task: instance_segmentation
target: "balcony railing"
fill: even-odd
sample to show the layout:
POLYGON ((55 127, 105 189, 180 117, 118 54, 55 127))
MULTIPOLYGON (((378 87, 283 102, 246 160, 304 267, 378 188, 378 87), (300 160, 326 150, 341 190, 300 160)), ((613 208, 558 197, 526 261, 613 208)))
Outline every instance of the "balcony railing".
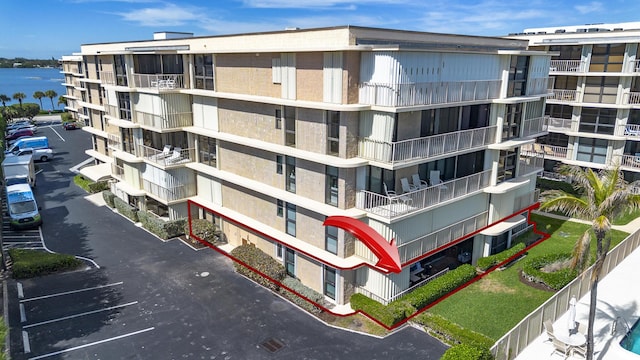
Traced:
POLYGON ((537 172, 542 172, 544 169, 544 158, 542 154, 534 154, 536 155, 531 154, 531 156, 521 156, 519 162, 519 175, 530 174, 537 172))
POLYGON ((121 151, 123 150, 122 143, 120 136, 115 134, 108 134, 108 146, 114 149, 121 151))
POLYGON ((409 214, 436 206, 440 203, 477 192, 489 186, 491 174, 491 170, 485 170, 485 171, 445 182, 435 185, 390 197, 376 193, 364 190, 360 191, 356 194, 356 207, 362 210, 390 219, 409 214))
POLYGON ((535 143, 533 144, 522 145, 522 151, 531 153, 532 156, 537 153, 538 154, 543 154, 546 159, 554 158, 559 159, 566 159, 568 152, 568 148, 564 147, 549 145, 535 143))
POLYGON ((627 124, 624 129, 624 134, 625 136, 629 136, 640 137, 640 125, 634 124, 627 124))
POLYGON ((550 72, 584 72, 584 67, 585 69, 584 63, 580 60, 551 60, 550 65, 550 72))
POLYGON ((408 84, 370 83, 361 83, 359 86, 359 103, 382 106, 391 106, 395 107, 452 103, 457 103, 465 101, 487 100, 499 98, 501 81, 499 80, 480 80, 478 81, 438 82, 412 83, 408 84))
POLYGON ((578 97, 578 91, 576 90, 560 89, 553 89, 553 95, 546 98, 549 100, 555 100, 560 101, 573 102, 577 101, 578 97))
POLYGON ((375 140, 367 138, 361 138, 359 142, 359 157, 376 161, 394 164, 398 164, 416 159, 424 159, 445 154, 482 147, 494 143, 495 141, 496 126, 490 126, 476 129, 464 130, 414 139, 410 139, 396 142, 387 142, 375 140))
POLYGON ((549 117, 549 121, 548 128, 549 131, 570 131, 572 127, 572 119, 557 118, 553 117, 549 117))
POLYGON ((618 157, 621 166, 624 167, 632 168, 636 169, 640 169, 640 154, 636 155, 632 155, 625 154, 621 155, 617 155, 616 157, 618 157))
POLYGON ((630 104, 640 104, 640 92, 629 92, 625 98, 626 102, 626 104, 632 105, 630 104))
POLYGON ((165 167, 188 163, 194 161, 195 157, 195 149, 191 148, 187 149, 174 148, 173 150, 167 151, 160 150, 144 145, 139 145, 138 150, 139 156, 145 159, 165 167))
POLYGON ((152 127, 156 129, 171 129, 192 126, 192 112, 176 113, 168 114, 164 116, 154 114, 140 111, 135 111, 135 118, 137 123, 141 125, 152 127))
POLYGON ((161 185, 151 182, 147 180, 143 179, 143 189, 147 192, 156 196, 166 201, 174 201, 184 199, 196 195, 196 189, 195 184, 185 184, 172 187, 165 187, 161 185))
POLYGON ((526 137, 548 131, 548 117, 544 116, 530 119, 526 119, 522 121, 523 132, 522 137, 526 137))
POLYGON ((640 72, 640 60, 634 60, 636 61, 631 61, 629 64, 629 72, 640 72))
POLYGON ((113 176, 118 179, 122 180, 124 176, 124 167, 122 166, 120 166, 114 163, 112 163, 111 166, 112 176, 113 176))
POLYGON ((99 73, 102 84, 109 85, 114 85, 116 84, 116 80, 115 75, 113 71, 100 71, 99 73))
POLYGON ((184 75, 178 74, 133 74, 132 77, 134 86, 138 88, 155 88, 161 91, 166 90, 181 89, 185 88, 185 80, 184 75))

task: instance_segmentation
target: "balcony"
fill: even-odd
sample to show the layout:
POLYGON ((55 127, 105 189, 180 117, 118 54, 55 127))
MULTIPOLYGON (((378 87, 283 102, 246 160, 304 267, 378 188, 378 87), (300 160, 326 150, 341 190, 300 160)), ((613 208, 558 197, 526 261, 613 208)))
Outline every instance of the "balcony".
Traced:
POLYGON ((544 154, 535 153, 537 154, 532 154, 521 156, 519 162, 518 166, 519 170, 518 174, 521 176, 541 172, 544 170, 544 154))
POLYGON ((122 151, 123 151, 123 148, 121 139, 119 135, 115 134, 108 134, 108 147, 109 147, 115 150, 122 151))
POLYGON ((555 100, 565 102, 576 102, 578 98, 578 91, 576 90, 560 89, 552 89, 553 95, 548 97, 547 96, 547 100, 555 100))
POLYGON ((387 196, 364 190, 359 191, 356 195, 356 206, 357 208, 390 220, 403 216, 434 207, 444 202, 481 191, 490 185, 491 170, 487 170, 478 173, 444 182, 440 184, 408 192, 395 196, 387 196))
POLYGON ((109 85, 116 85, 116 79, 115 75, 113 71, 99 71, 100 81, 101 79, 102 84, 109 85))
POLYGON ((586 69, 585 63, 580 60, 551 60, 550 65, 550 72, 585 72, 585 67, 586 69))
POLYGON ((624 136, 640 137, 640 125, 636 124, 627 124, 624 129, 624 136))
POLYGON ((527 95, 540 95, 547 94, 550 88, 553 88, 553 83, 548 76, 543 78, 536 78, 530 79, 527 83, 527 95))
POLYGON ((640 60, 634 60, 636 61, 632 61, 629 63, 630 67, 629 72, 636 72, 636 73, 640 72, 640 60))
POLYGON ((625 97, 625 104, 629 105, 640 104, 640 92, 629 92, 625 97))
POLYGON ((154 183, 147 180, 143 179, 143 189, 148 193, 154 196, 167 202, 180 200, 189 197, 196 195, 196 189, 195 184, 186 184, 170 187, 165 187, 159 184, 154 183))
POLYGON ((124 176, 124 170, 123 166, 120 166, 114 163, 111 163, 111 170, 112 174, 111 175, 115 178, 119 180, 123 180, 124 176))
POLYGON ((522 151, 530 153, 531 156, 536 156, 533 154, 544 154, 544 159, 554 159, 563 160, 567 158, 568 148, 564 147, 549 145, 535 143, 522 146, 522 151))
POLYGON ((640 153, 634 155, 622 154, 624 155, 617 155, 615 156, 619 158, 620 166, 637 170, 640 170, 640 153))
POLYGON ((173 129, 190 126, 193 124, 191 112, 179 113, 171 113, 164 116, 140 111, 135 111, 135 122, 140 125, 162 130, 173 129))
POLYGON ((437 82, 416 83, 406 84, 372 83, 361 83, 359 86, 359 100, 361 104, 394 107, 428 105, 437 104, 458 103, 466 101, 488 100, 498 98, 500 93, 501 80, 482 80, 477 81, 437 82))
POLYGON ((568 119, 560 118, 549 117, 548 130, 554 132, 562 132, 571 131, 572 127, 572 119, 568 119))
POLYGON ((449 155, 456 152, 475 149, 495 143, 496 126, 490 126, 476 129, 464 130, 425 137, 394 142, 387 142, 364 138, 359 139, 359 157, 371 160, 387 163, 394 165, 406 163, 412 160, 421 160, 446 154, 449 155))
POLYGON ((139 145, 138 150, 139 156, 160 166, 167 167, 186 164, 195 160, 195 148, 183 149, 179 147, 174 147, 173 149, 165 148, 167 150, 160 150, 144 145, 139 145))
POLYGON ((185 77, 181 74, 133 74, 132 77, 133 81, 132 83, 135 88, 153 88, 159 91, 168 91, 176 89, 185 89, 185 77))
POLYGON ((548 117, 544 116, 530 119, 526 119, 522 121, 522 125, 523 129, 522 137, 528 137, 534 135, 545 133, 548 131, 548 117))

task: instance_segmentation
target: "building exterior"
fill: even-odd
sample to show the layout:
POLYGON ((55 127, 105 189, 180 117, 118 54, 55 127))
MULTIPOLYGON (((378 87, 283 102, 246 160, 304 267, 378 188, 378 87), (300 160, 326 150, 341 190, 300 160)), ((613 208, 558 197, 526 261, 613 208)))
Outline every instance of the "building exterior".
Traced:
POLYGON ((210 219, 220 227, 230 247, 250 243, 282 262, 287 272, 337 305, 346 304, 355 291, 387 303, 439 273, 509 247, 511 235, 528 227, 522 212, 535 203, 535 178, 542 169, 542 157, 520 157, 520 150, 548 132, 544 114, 551 55, 528 49, 524 40, 425 33, 345 26, 340 27, 207 37, 157 36, 152 40, 82 45, 80 53, 63 59, 70 111, 87 124, 83 129, 93 135, 93 148, 86 151, 97 163, 81 171, 92 180, 112 176, 114 193, 130 204, 169 220, 188 216, 210 219), (397 246, 403 270, 398 274, 376 268, 376 255, 350 232, 322 224, 329 216, 345 216, 362 221, 397 246))
POLYGON ((545 170, 551 172, 557 164, 564 163, 599 169, 619 163, 627 181, 640 180, 640 79, 640 60, 638 56, 638 45, 640 41, 640 22, 628 23, 604 24, 528 29, 513 38, 529 40, 531 49, 545 50, 554 53, 550 65, 551 82, 553 95, 547 98, 546 114, 550 117, 549 134, 538 139, 537 144, 528 147, 528 151, 545 154, 545 170))

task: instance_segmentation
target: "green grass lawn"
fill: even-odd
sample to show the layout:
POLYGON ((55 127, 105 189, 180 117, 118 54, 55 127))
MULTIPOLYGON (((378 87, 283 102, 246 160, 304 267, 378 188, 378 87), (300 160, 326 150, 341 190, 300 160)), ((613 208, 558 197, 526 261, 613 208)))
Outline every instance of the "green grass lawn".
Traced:
MULTIPOLYGON (((526 316, 552 296, 553 292, 536 289, 519 281, 519 273, 522 268, 522 261, 518 261, 504 271, 495 271, 469 286, 439 303, 428 311, 441 316, 463 327, 480 333, 497 340, 513 327, 526 316)), ((537 256, 550 253, 565 252, 570 252, 575 242, 590 226, 583 224, 532 214, 530 218, 538 224, 538 230, 553 234, 550 238, 530 249, 527 256, 537 256)), ((612 248, 625 238, 628 234, 618 231, 612 231, 612 248)), ((592 254, 595 254, 595 240, 592 240, 592 254)))

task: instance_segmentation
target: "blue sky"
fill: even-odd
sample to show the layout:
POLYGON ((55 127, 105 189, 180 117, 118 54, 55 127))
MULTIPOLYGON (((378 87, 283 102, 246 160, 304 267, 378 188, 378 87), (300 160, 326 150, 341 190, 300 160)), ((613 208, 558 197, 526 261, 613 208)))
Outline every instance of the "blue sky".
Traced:
POLYGON ((289 27, 305 28, 350 25, 475 35, 501 36, 533 27, 640 21, 640 0, 478 0, 205 0, 182 0, 168 1, 146 0, 32 0, 28 1, 4 0, 0 12, 2 35, 0 42, 0 57, 56 58, 80 51, 80 44, 151 39, 155 31, 174 31, 191 32, 198 36, 279 30, 289 27))

